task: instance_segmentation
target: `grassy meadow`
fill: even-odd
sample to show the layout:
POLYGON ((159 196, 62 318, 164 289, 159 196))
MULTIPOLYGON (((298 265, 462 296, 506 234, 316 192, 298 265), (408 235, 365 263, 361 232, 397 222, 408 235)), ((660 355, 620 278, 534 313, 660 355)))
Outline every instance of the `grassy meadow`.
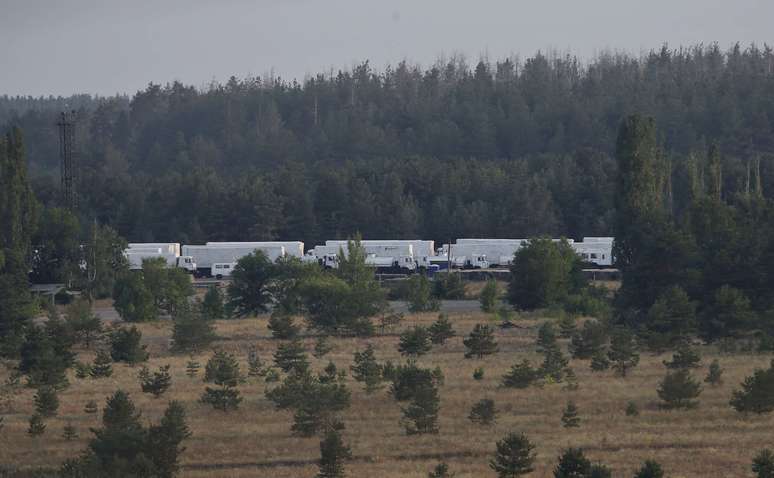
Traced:
MULTIPOLYGON (((524 358, 541 363, 533 345, 541 319, 519 319, 512 329, 496 329, 500 352, 481 360, 464 359, 462 339, 477 323, 492 320, 486 313, 449 315, 458 335, 417 361, 424 366, 440 366, 446 377, 441 389, 440 434, 407 436, 400 422, 401 406, 388 396, 387 387, 369 396, 350 376, 346 380, 352 392, 352 405, 343 415, 346 426, 343 436, 352 448, 353 460, 347 464, 348 477, 424 477, 442 459, 460 477, 494 476, 488 465, 498 439, 512 431, 524 432, 537 446, 535 477, 549 477, 563 447, 582 447, 589 458, 610 465, 616 476, 630 477, 645 458, 658 459, 669 477, 706 477, 751 476, 750 462, 758 449, 774 445, 774 416, 744 417, 727 405, 732 391, 756 367, 766 366, 771 358, 763 355, 726 355, 706 346, 700 349, 704 365, 693 374, 703 380, 710 360, 718 358, 724 370, 724 384, 715 388, 705 385, 697 410, 667 412, 659 409, 656 387, 666 370, 662 362, 670 356, 642 353, 640 364, 624 379, 611 372, 592 373, 587 361, 571 361, 581 387, 569 392, 560 383, 520 390, 499 387, 500 380, 512 364, 524 358), (483 398, 493 398, 499 412, 496 424, 486 427, 474 424, 467 419, 472 404, 483 398), (564 429, 559 418, 569 398, 576 402, 582 422, 580 428, 564 429), (634 401, 640 409, 640 416, 628 417, 624 411, 628 401, 634 401), (471 377, 476 367, 485 368, 484 380, 476 381, 471 377)), ((101 414, 85 414, 83 405, 94 399, 102 408, 106 397, 120 387, 128 391, 146 421, 157 421, 170 398, 184 402, 193 436, 185 442, 181 477, 314 477, 320 439, 295 437, 290 433, 291 413, 277 412, 263 394, 267 387, 276 386, 251 377, 239 387, 244 399, 238 411, 223 413, 197 402, 205 386, 201 377, 210 352, 194 357, 203 366, 196 379, 184 374, 188 355, 173 355, 168 351, 171 323, 163 321, 139 325, 151 356, 150 369, 170 363, 174 381, 170 390, 158 400, 140 391, 137 368, 115 363, 113 376, 105 379, 77 379, 70 370, 70 387, 60 394, 59 416, 48 420, 46 434, 34 439, 26 433, 34 389, 4 387, 0 407, 5 426, 0 433, 0 464, 22 468, 55 466, 84 449, 91 435, 88 428, 100 426, 101 414), (61 437, 64 425, 74 424, 80 437, 70 442, 61 437)), ((217 322, 218 346, 239 356, 245 376, 248 348, 255 345, 263 362, 270 363, 277 344, 266 327, 268 316, 249 319, 217 322)), ((309 356, 316 371, 332 360, 340 369, 349 370, 353 352, 372 342, 379 361, 402 361, 397 349, 399 329, 418 324, 429 325, 438 314, 409 314, 397 330, 367 339, 355 338, 331 339, 334 350, 320 361, 309 356)), ((95 352, 78 348, 79 361, 92 361, 95 352)), ((0 381, 4 382, 11 371, 0 366, 0 381)), ((310 353, 314 345, 313 336, 304 340, 310 353)))

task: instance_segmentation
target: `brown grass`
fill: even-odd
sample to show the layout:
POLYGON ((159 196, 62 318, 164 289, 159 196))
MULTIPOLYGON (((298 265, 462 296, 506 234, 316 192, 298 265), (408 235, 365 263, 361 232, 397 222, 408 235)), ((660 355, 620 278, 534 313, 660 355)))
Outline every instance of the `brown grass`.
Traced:
MULTIPOLYGON (((729 394, 756 367, 765 366, 770 358, 757 355, 720 355, 710 347, 702 350, 705 366, 716 356, 724 368, 724 386, 704 388, 699 409, 685 412, 664 412, 657 408, 656 388, 665 371, 662 361, 667 357, 643 354, 640 365, 624 380, 610 373, 592 374, 586 362, 572 361, 580 382, 580 390, 567 392, 558 384, 524 390, 499 388, 500 378, 514 362, 526 358, 539 363, 533 344, 539 321, 521 320, 515 329, 497 331, 500 353, 482 360, 464 360, 461 337, 477 323, 489 320, 484 314, 451 315, 459 336, 419 360, 423 366, 441 366, 447 380, 441 389, 440 434, 429 436, 407 436, 400 425, 400 407, 383 390, 369 396, 350 378, 353 405, 344 415, 346 440, 351 444, 354 459, 347 467, 349 476, 392 477, 423 477, 440 460, 446 461, 459 477, 494 476, 488 466, 496 440, 512 430, 526 433, 537 445, 538 459, 534 476, 548 477, 562 448, 580 445, 591 458, 612 466, 615 476, 630 476, 644 459, 656 458, 672 477, 711 477, 750 476, 749 465, 757 449, 772 445, 772 416, 743 418, 728 406, 729 394), (494 399, 499 410, 498 422, 492 427, 475 426, 466 418, 473 403, 486 396, 494 399), (570 397, 579 405, 582 427, 568 430, 561 427, 561 412, 570 397), (629 400, 637 402, 641 412, 638 417, 626 417, 623 410, 629 400), (472 379, 473 369, 483 365, 486 375, 480 383, 472 379)), ((183 456, 183 477, 313 477, 319 452, 319 439, 294 437, 290 432, 291 414, 276 411, 263 395, 267 385, 253 378, 240 387, 244 400, 238 412, 220 413, 197 402, 205 384, 184 374, 187 357, 168 354, 169 322, 139 325, 152 356, 149 367, 172 364, 173 387, 159 400, 140 392, 136 368, 115 364, 112 378, 99 380, 80 380, 70 375, 71 386, 61 394, 59 417, 49 420, 47 432, 41 438, 31 439, 26 432, 34 391, 22 388, 4 405, 5 425, 0 437, 0 463, 22 467, 53 466, 83 450, 91 434, 87 428, 99 426, 99 415, 86 415, 82 409, 91 398, 103 406, 105 397, 120 387, 130 392, 145 421, 157 421, 170 398, 182 401, 186 406, 193 435, 183 456), (61 438, 62 428, 69 422, 77 428, 81 438, 70 443, 61 438)), ((265 317, 217 323, 218 333, 224 338, 215 345, 238 354, 244 366, 248 347, 255 344, 263 361, 270 362, 277 343, 269 338, 265 317)), ((322 360, 311 359, 318 370, 332 359, 340 369, 349 369, 353 351, 374 343, 378 359, 400 361, 395 334, 368 339, 348 338, 332 340, 335 350, 322 360)), ((403 326, 432 323, 435 314, 419 314, 408 317, 403 326)), ((93 351, 80 351, 80 360, 91 360, 93 351)), ((209 353, 196 357, 204 365, 209 353)), ((706 367, 694 373, 703 379, 706 367)), ((314 338, 305 341, 311 351, 314 338)), ((2 371, 0 377, 4 381, 9 372, 2 371)))

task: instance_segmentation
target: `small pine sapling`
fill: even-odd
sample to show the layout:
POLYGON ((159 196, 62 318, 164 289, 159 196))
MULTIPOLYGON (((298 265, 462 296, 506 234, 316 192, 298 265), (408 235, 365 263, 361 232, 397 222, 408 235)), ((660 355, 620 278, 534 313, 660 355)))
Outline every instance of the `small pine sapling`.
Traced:
POLYGON ((599 349, 592 355, 590 365, 591 370, 595 372, 600 372, 608 370, 610 367, 610 361, 608 357, 607 352, 603 349, 599 349))
POLYGON ((572 368, 567 367, 564 372, 565 376, 565 384, 563 389, 569 391, 576 391, 579 387, 579 382, 577 376, 572 368))
POLYGON ((637 416, 640 414, 639 409, 637 405, 634 401, 629 401, 626 406, 625 411, 626 416, 632 417, 637 416))
POLYGON ((664 403, 660 407, 667 409, 682 409, 695 408, 699 402, 695 400, 701 392, 701 387, 699 383, 693 379, 687 369, 681 369, 668 373, 659 385, 657 393, 664 403))
POLYGON ((559 322, 559 333, 560 337, 567 339, 571 338, 575 335, 577 331, 577 327, 575 319, 572 315, 568 314, 564 314, 561 318, 559 322))
MULTIPOLYGON (((144 374, 145 378, 140 377, 141 383, 141 388, 144 393, 151 393, 156 399, 162 395, 168 390, 171 385, 170 365, 166 365, 159 368, 160 369, 152 374, 148 373, 144 374)), ((146 371, 147 371, 147 367, 143 367, 146 371)))
POLYGON ((88 414, 94 414, 98 412, 98 407, 97 402, 93 400, 89 400, 84 407, 84 412, 88 414))
POLYGON ((313 352, 313 357, 320 359, 333 350, 333 347, 329 340, 327 336, 321 336, 316 340, 313 352))
POLYGON ((704 380, 705 383, 708 383, 712 386, 720 386, 723 382, 722 377, 723 371, 717 359, 716 359, 710 364, 708 372, 704 380))
POLYGON ((634 476, 634 478, 663 478, 664 474, 663 470, 659 463, 654 460, 646 460, 641 467, 634 476))
POLYGON ((510 433, 501 440, 496 443, 496 450, 495 457, 491 460, 489 465, 497 474, 498 478, 513 478, 531 473, 535 469, 533 467, 536 457, 534 452, 535 446, 523 433, 510 433))
POLYGON ((639 355, 637 352, 636 340, 631 332, 625 329, 621 329, 612 335, 610 348, 608 351, 608 357, 610 360, 612 368, 617 371, 621 377, 625 377, 630 369, 635 367, 639 362, 639 355))
POLYGON ((91 374, 91 366, 82 362, 75 362, 74 366, 76 378, 80 379, 84 379, 88 378, 91 374))
POLYGON ((482 367, 478 367, 473 371, 473 376, 474 380, 481 381, 484 377, 484 368, 482 367))
POLYGON ((428 478, 454 478, 455 474, 449 471, 449 466, 443 462, 436 465, 434 469, 427 474, 428 478))
POLYGON ((480 359, 486 355, 494 354, 498 351, 498 347, 494 337, 493 330, 489 325, 483 324, 476 324, 473 330, 467 338, 463 339, 463 343, 466 348, 465 358, 470 358, 474 357, 480 359))
POLYGON ((106 378, 111 376, 113 372, 112 365, 112 360, 109 354, 103 350, 99 350, 91 367, 90 374, 92 378, 106 378))
POLYGON ((418 325, 408 329, 401 333, 398 348, 401 355, 415 357, 424 355, 431 350, 430 334, 427 328, 418 325))
POLYGON ((432 344, 437 345, 443 345, 446 341, 455 336, 456 332, 454 331, 453 327, 446 314, 439 314, 438 318, 428 329, 432 344))
POLYGON ((562 423, 565 428, 580 427, 580 419, 578 416, 578 409, 576 405, 573 401, 569 401, 566 407, 563 412, 561 419, 562 423))
POLYGON ((663 362, 666 367, 672 369, 687 369, 700 367, 701 359, 698 353, 687 345, 682 345, 674 354, 671 361, 665 361, 663 362))
POLYGON ((49 386, 39 388, 34 396, 34 401, 36 414, 44 418, 50 418, 56 416, 59 406, 59 401, 55 387, 47 387, 49 386))
POLYGON ((251 346, 248 352, 247 360, 248 364, 248 377, 261 377, 265 376, 266 372, 265 367, 258 354, 257 349, 253 346, 251 346))
POLYGON ((496 416, 497 412, 494 401, 491 399, 482 399, 473 405, 473 406, 468 417, 472 422, 482 425, 492 425, 496 420, 496 416))
POLYGON ((280 379, 280 374, 278 370, 272 367, 271 367, 266 370, 265 378, 264 376, 264 381, 267 383, 271 383, 278 382, 280 379))
POLYGON ((200 368, 201 368, 201 364, 192 358, 186 363, 186 374, 189 378, 193 378, 197 376, 200 368))
POLYGON ((63 429, 63 434, 62 436, 65 440, 70 441, 76 438, 78 438, 78 435, 76 430, 74 426, 70 423, 68 423, 63 429))
POLYGON ((42 416, 36 413, 30 417, 28 430, 27 431, 29 435, 33 437, 37 437, 43 434, 46 429, 46 425, 43 420, 42 416))
POLYGON ((770 478, 774 477, 774 453, 769 449, 763 449, 754 457, 751 469, 756 475, 757 478, 770 478))
POLYGON ((532 366, 529 360, 525 359, 520 363, 513 365, 510 371, 503 378, 503 386, 511 388, 526 388, 533 384, 537 379, 538 373, 532 366))

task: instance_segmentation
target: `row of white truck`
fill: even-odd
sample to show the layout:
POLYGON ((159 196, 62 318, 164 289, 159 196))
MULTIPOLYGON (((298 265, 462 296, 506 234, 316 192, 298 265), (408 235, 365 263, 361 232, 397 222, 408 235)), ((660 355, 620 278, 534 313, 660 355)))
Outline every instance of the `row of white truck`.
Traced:
MULTIPOLYGON (((289 255, 307 262, 314 262, 325 268, 338 268, 338 252, 348 253, 346 240, 329 240, 323 245, 318 245, 305 252, 304 243, 296 241, 248 242, 208 242, 203 245, 181 245, 177 243, 130 243, 125 253, 131 269, 140 269, 144 259, 163 258, 169 267, 181 268, 199 277, 228 277, 239 259, 257 250, 261 251, 272 261, 289 255)), ((480 269, 508 267, 512 262, 515 253, 526 243, 527 239, 506 239, 462 238, 451 244, 444 244, 436 251, 434 241, 422 240, 362 240, 361 244, 366 255, 366 263, 381 273, 411 273, 417 271, 432 271, 449 268, 480 269)), ((596 267, 611 267, 614 262, 612 254, 613 237, 584 237, 582 243, 568 239, 569 244, 584 261, 596 267)))

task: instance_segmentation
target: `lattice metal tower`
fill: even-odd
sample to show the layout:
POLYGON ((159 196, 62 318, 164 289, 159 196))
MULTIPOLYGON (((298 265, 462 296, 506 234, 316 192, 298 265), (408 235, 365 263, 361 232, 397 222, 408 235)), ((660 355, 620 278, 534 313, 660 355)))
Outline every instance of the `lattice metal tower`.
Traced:
POLYGON ((75 145, 75 121, 74 123, 75 111, 69 113, 62 112, 59 121, 57 125, 59 129, 60 157, 62 206, 73 211, 77 206, 77 171, 75 145))

